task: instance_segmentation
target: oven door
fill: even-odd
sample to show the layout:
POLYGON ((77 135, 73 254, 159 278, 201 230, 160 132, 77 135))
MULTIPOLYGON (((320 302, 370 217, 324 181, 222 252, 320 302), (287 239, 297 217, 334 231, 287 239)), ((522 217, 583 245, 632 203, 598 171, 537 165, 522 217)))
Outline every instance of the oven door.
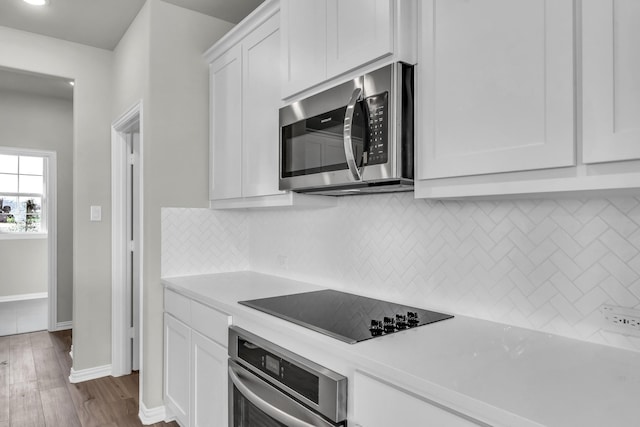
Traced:
POLYGON ((343 425, 331 423, 288 396, 234 361, 229 359, 229 427, 335 427, 343 425))

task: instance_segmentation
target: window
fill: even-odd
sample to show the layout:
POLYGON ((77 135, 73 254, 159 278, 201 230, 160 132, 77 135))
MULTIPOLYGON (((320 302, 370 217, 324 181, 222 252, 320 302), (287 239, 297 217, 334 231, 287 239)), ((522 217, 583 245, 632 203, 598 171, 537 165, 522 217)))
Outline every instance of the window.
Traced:
POLYGON ((46 233, 46 222, 42 220, 45 213, 43 206, 46 184, 45 180, 47 163, 45 157, 26 153, 4 153, 0 151, 0 233, 46 233))

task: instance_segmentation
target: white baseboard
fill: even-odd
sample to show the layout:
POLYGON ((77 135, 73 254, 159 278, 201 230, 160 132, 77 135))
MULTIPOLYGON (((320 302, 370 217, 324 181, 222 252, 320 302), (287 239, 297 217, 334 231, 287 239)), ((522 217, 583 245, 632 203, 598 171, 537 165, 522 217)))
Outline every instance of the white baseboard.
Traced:
POLYGON ((71 321, 65 321, 63 322, 57 322, 55 327, 55 331, 59 331, 72 329, 73 325, 73 322, 71 321))
POLYGON ((165 406, 161 406, 150 409, 146 407, 142 401, 140 401, 139 406, 139 412, 138 416, 143 425, 149 425, 165 421, 166 415, 166 410, 165 406))
POLYGON ((35 293, 15 295, 5 296, 0 296, 0 303, 5 302, 9 302, 29 300, 38 299, 44 299, 48 298, 48 292, 43 292, 41 293, 35 293))
POLYGON ((77 383, 95 379, 105 377, 111 375, 111 365, 105 365, 92 368, 85 369, 77 371, 72 368, 70 373, 69 378, 70 383, 77 383))

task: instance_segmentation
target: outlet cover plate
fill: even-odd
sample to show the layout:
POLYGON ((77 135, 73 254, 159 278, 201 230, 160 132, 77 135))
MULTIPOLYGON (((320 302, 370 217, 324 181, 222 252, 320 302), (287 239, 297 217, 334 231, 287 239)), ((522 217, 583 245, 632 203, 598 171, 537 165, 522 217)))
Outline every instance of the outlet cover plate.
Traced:
POLYGON ((603 317, 603 329, 612 332, 625 335, 640 336, 640 310, 633 309, 609 305, 606 304, 601 306, 600 311, 603 317))

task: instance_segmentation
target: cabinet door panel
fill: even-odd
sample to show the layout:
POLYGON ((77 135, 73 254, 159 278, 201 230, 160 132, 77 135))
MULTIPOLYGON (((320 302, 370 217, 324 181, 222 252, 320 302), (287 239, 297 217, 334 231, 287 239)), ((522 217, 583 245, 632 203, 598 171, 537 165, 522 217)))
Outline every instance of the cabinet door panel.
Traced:
POLYGON ((640 158, 640 49, 638 45, 640 38, 640 3, 636 0, 582 0, 583 61, 583 162, 588 163, 635 159, 640 158))
POLYGON ((185 426, 189 425, 189 408, 190 388, 189 384, 190 362, 190 328, 181 322, 169 315, 165 313, 164 317, 165 327, 164 343, 165 367, 164 375, 165 381, 164 388, 165 402, 172 413, 180 421, 181 425, 185 426))
POLYGON ((279 172, 279 132, 280 80, 281 72, 280 61, 277 60, 280 46, 279 16, 276 14, 249 35, 243 42, 243 80, 244 84, 243 113, 245 124, 243 139, 243 181, 242 192, 244 197, 280 194, 278 178, 279 172))
POLYGON ((193 391, 192 406, 191 412, 192 416, 192 427, 214 427, 227 425, 228 416, 227 359, 226 349, 196 332, 192 332, 192 370, 191 374, 193 391))
POLYGON ((327 77, 329 78, 350 70, 393 52, 394 8, 395 0, 327 0, 327 77))
POLYGON ((242 80, 241 47, 237 45, 212 63, 210 67, 211 84, 211 157, 210 161, 211 169, 210 196, 211 200, 241 197, 242 178, 241 173, 242 151, 242 80))
POLYGON ((285 98, 325 80, 326 76, 326 0, 282 0, 281 5, 282 53, 282 61, 287 67, 283 72, 282 98, 285 98))
POLYGON ((419 143, 419 178, 425 179, 568 166, 575 164, 573 76, 573 0, 487 0, 480 2, 461 0, 426 0, 420 2, 422 15, 419 78, 419 143))

